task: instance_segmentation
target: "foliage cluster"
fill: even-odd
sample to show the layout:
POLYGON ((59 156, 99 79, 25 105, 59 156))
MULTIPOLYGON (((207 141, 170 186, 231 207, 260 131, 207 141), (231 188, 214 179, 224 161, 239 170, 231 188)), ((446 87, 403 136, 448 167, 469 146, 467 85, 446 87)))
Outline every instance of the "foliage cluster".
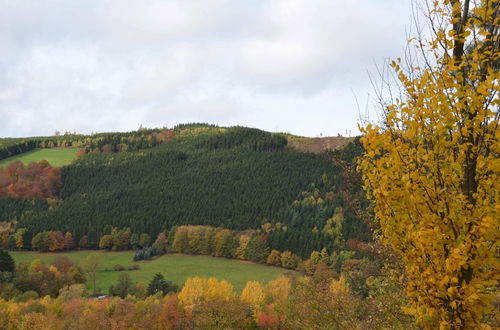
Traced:
MULTIPOLYGON (((42 297, 48 295, 52 297, 57 297, 63 288, 74 284, 80 284, 85 282, 85 277, 82 269, 76 266, 69 258, 62 256, 58 256, 49 266, 40 260, 36 260, 29 264, 20 264, 14 269, 4 269, 0 283, 0 297, 4 299, 12 299, 21 300, 29 296, 42 297)), ((6 255, 2 252, 2 256, 6 255)))
MULTIPOLYGON (((367 299, 362 299, 351 293, 348 286, 343 278, 336 279, 330 277, 323 270, 318 270, 314 276, 297 280, 286 277, 282 277, 263 285, 258 282, 248 282, 241 295, 237 295, 230 284, 224 280, 197 278, 189 278, 178 294, 167 294, 164 298, 161 291, 166 283, 159 273, 151 283, 147 290, 140 286, 132 284, 125 273, 111 290, 121 298, 107 298, 101 301, 96 299, 85 299, 81 297, 82 293, 69 288, 57 298, 31 299, 25 302, 19 302, 0 300, 0 326, 8 328, 16 327, 37 329, 43 326, 51 328, 63 328, 68 327, 82 329, 109 327, 120 329, 128 328, 161 329, 196 328, 280 329, 287 328, 315 328, 322 327, 338 329, 347 327, 370 328, 375 329, 387 327, 384 313, 392 313, 398 317, 396 323, 390 324, 409 329, 414 328, 412 320, 402 315, 397 304, 387 305, 385 310, 379 308, 382 296, 374 295, 367 299), (142 296, 151 294, 155 295, 148 297, 142 296)), ((389 287, 383 284, 372 287, 374 292, 389 287)), ((167 288, 167 292, 172 292, 174 288, 167 288)))
POLYGON ((73 249, 75 245, 72 233, 70 232, 63 233, 59 231, 44 231, 46 232, 41 232, 35 235, 32 240, 31 245, 32 248, 41 252, 67 250, 73 249))
POLYGON ((56 199, 62 184, 61 173, 60 168, 51 167, 45 160, 38 163, 32 163, 26 166, 19 160, 9 164, 5 168, 0 166, 0 199, 8 197, 10 198, 29 199, 56 199))
POLYGON ((374 204, 375 215, 380 224, 383 239, 400 257, 405 266, 406 290, 412 306, 406 310, 416 316, 421 324, 429 328, 453 329, 480 328, 484 326, 484 317, 493 307, 491 302, 498 290, 500 267, 498 256, 500 238, 499 221, 500 189, 499 166, 499 125, 500 1, 442 0, 428 4, 426 15, 429 19, 430 38, 419 35, 411 40, 419 57, 407 59, 407 68, 398 60, 391 63, 399 82, 401 98, 382 100, 384 108, 384 123, 378 126, 368 125, 363 129, 365 135, 362 139, 366 152, 360 163, 367 191, 374 204))

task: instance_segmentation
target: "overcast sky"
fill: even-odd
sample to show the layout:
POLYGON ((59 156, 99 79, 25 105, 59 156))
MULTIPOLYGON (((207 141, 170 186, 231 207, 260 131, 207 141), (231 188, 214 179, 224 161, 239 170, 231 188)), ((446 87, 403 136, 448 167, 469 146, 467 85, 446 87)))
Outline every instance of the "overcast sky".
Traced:
POLYGON ((309 136, 345 134, 347 129, 356 135, 359 116, 355 94, 363 111, 366 103, 373 104, 374 99, 367 99, 369 93, 374 94, 366 71, 375 72, 374 63, 402 56, 411 15, 410 0, 100 0, 0 0, 0 136, 52 135, 56 130, 83 133, 134 130, 140 127, 172 127, 178 123, 205 122, 223 125, 240 125, 309 136))

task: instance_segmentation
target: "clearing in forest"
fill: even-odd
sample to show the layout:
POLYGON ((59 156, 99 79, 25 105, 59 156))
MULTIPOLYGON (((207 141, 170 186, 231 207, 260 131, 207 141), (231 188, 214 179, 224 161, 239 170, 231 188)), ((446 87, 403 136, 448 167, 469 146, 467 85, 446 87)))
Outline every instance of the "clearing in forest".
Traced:
POLYGON ((37 149, 24 153, 1 160, 0 161, 0 166, 5 166, 10 163, 16 160, 21 160, 23 163, 28 164, 32 162, 38 162, 43 160, 47 160, 51 166, 58 167, 68 165, 76 159, 77 148, 55 148, 53 149, 37 149))

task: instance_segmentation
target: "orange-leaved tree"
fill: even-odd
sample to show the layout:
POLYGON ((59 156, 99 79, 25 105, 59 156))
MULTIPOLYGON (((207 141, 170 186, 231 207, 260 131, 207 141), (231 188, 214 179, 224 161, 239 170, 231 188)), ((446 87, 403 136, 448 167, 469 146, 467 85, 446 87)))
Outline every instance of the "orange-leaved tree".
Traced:
POLYGON ((362 128, 364 135, 362 142, 366 151, 359 163, 368 195, 373 200, 375 215, 380 224, 382 238, 400 257, 405 266, 406 291, 411 303, 408 309, 424 327, 457 329, 480 327, 490 308, 499 274, 498 263, 499 221, 500 162, 498 158, 500 151, 499 110, 499 6, 499 0, 440 0, 425 4, 429 33, 423 32, 409 42, 417 51, 406 57, 405 69, 399 60, 390 63, 400 83, 400 94, 389 101, 382 96, 384 115, 383 123, 378 126, 369 124, 362 128))

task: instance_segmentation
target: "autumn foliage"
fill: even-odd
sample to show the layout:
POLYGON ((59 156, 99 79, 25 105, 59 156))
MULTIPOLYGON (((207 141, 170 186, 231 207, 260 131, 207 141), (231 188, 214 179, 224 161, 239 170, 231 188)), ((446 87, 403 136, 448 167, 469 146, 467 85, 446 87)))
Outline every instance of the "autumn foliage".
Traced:
MULTIPOLYGON (((123 297, 109 297, 101 301, 94 298, 87 298, 83 285, 77 284, 67 284, 59 290, 59 295, 55 295, 51 292, 36 292, 24 295, 19 299, 4 300, 0 297, 0 328, 41 329, 109 329, 301 329, 371 329, 388 328, 384 320, 389 315, 378 313, 381 309, 376 307, 380 301, 372 299, 363 300, 351 293, 345 280, 325 277, 323 273, 308 278, 296 279, 281 276, 265 285, 255 282, 249 282, 240 297, 235 293, 231 285, 224 280, 197 278, 188 278, 181 292, 164 296, 157 294, 145 298, 130 294, 123 297)), ((37 278, 60 278, 67 268, 71 274, 74 267, 62 261, 48 269, 39 261, 35 261, 30 265, 26 276, 19 283, 26 280, 30 283, 37 278), (44 275, 40 275, 39 271, 45 271, 44 275)), ((414 329, 410 322, 401 323, 388 324, 397 328, 414 329)), ((47 286, 43 281, 42 288, 47 286)), ((396 312, 391 310, 386 313, 396 312)))
POLYGON ((500 74, 498 67, 500 57, 498 25, 499 1, 473 1, 444 0, 435 1, 428 14, 434 34, 432 40, 414 39, 418 52, 425 52, 420 65, 404 69, 400 61, 392 62, 403 92, 402 98, 394 100, 384 108, 385 122, 379 126, 369 125, 363 129, 365 134, 361 140, 367 152, 360 163, 369 197, 374 201, 376 217, 380 223, 384 240, 400 257, 405 266, 406 290, 412 305, 407 310, 428 328, 479 328, 483 323, 485 314, 489 311, 500 271, 498 261, 500 186, 498 155, 500 151, 499 136, 499 84, 500 74))
POLYGON ((51 252, 63 250, 68 250, 73 249, 74 245, 73 235, 69 232, 63 233, 60 231, 50 231, 48 232, 41 232, 37 234, 33 237, 31 246, 32 248, 42 252, 51 251, 51 252))
POLYGON ((169 141, 176 137, 176 135, 175 131, 170 129, 171 130, 164 130, 156 134, 155 137, 159 142, 164 142, 169 141))
POLYGON ((33 199, 38 198, 42 199, 57 198, 60 189, 62 184, 61 177, 61 173, 59 168, 51 167, 45 160, 37 163, 31 163, 26 166, 19 160, 11 163, 5 167, 0 167, 0 198, 4 198, 8 197, 26 199, 33 199))

